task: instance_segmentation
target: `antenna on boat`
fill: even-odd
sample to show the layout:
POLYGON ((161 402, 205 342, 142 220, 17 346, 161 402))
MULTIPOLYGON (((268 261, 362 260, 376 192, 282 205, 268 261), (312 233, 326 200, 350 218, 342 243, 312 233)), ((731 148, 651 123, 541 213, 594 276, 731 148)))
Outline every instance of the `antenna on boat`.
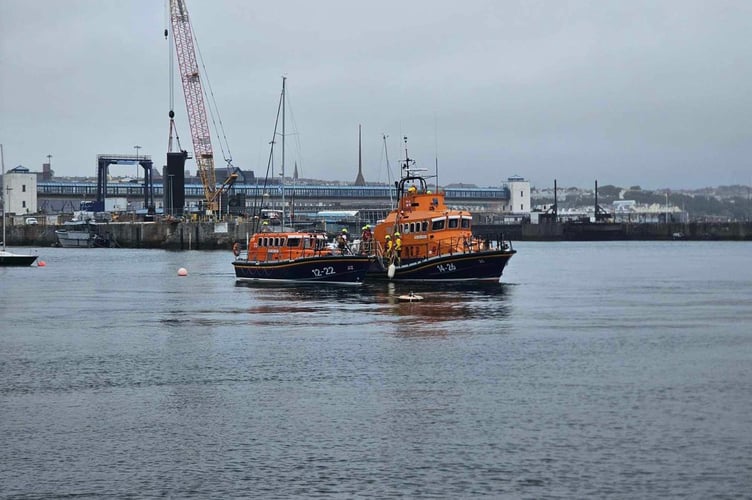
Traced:
POLYGON ((435 192, 438 192, 439 187, 438 180, 438 156, 436 156, 435 159, 435 192))
MULTIPOLYGON (((403 136, 404 145, 405 151, 405 162, 403 166, 403 168, 408 169, 409 167, 409 158, 407 144, 407 136, 403 136)), ((408 176, 409 174, 409 169, 408 171, 408 176)))
POLYGON ((408 154, 407 141, 407 136, 404 136, 403 139, 405 146, 405 160, 403 160, 403 162, 402 169, 406 170, 406 176, 410 176, 410 164, 414 164, 414 160, 410 159, 408 154))
POLYGON ((435 114, 434 116, 434 120, 435 150, 435 192, 438 192, 439 185, 438 184, 439 180, 438 179, 438 143, 437 122, 435 114))

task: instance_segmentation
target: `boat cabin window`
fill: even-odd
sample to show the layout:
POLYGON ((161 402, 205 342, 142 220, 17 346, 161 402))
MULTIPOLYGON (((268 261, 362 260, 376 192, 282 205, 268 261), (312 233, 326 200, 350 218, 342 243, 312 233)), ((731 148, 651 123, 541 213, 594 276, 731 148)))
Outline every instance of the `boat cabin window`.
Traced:
POLYGON ((287 239, 287 247, 292 247, 290 248, 298 247, 300 244, 300 238, 298 237, 291 237, 287 239))
POLYGON ((312 243, 310 238, 309 237, 305 237, 304 239, 303 237, 303 248, 308 249, 312 248, 312 243))
POLYGON ((428 223, 427 221, 423 221, 421 224, 421 231, 423 232, 427 232, 428 228, 428 223))
POLYGON ((459 218, 455 218, 450 218, 448 227, 451 229, 455 229, 459 227, 459 218))
POLYGON ((467 217, 463 217, 461 221, 461 227, 464 229, 469 229, 471 225, 471 218, 467 217))
POLYGON ((443 230, 445 227, 446 220, 442 218, 443 219, 434 219, 432 222, 432 228, 431 226, 432 231, 443 230))
POLYGON ((286 238, 282 237, 263 237, 258 239, 258 247, 281 247, 285 246, 286 242, 286 238))

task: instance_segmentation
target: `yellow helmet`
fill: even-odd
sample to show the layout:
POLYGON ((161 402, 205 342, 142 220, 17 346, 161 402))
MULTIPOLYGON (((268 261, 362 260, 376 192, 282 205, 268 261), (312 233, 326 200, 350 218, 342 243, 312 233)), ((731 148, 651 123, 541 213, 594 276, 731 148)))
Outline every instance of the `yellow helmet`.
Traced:
POLYGON ((391 239, 391 236, 387 234, 385 237, 385 239, 391 239))
POLYGON ((347 233, 349 231, 345 228, 343 228, 342 231, 343 233, 347 233))
POLYGON ((395 232, 394 235, 396 236, 400 236, 400 233, 399 232, 395 232))

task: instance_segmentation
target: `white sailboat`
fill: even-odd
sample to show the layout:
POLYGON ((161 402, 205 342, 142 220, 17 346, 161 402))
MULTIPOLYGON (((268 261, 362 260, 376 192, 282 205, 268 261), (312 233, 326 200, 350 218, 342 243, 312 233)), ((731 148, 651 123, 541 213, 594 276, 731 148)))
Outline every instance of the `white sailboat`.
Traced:
POLYGON ((19 254, 13 253, 6 250, 6 220, 5 201, 7 194, 7 190, 5 190, 5 180, 4 157, 2 144, 0 144, 0 164, 2 164, 3 189, 2 204, 2 224, 3 228, 2 239, 2 245, 0 249, 0 267, 13 266, 30 266, 37 259, 37 255, 19 254))

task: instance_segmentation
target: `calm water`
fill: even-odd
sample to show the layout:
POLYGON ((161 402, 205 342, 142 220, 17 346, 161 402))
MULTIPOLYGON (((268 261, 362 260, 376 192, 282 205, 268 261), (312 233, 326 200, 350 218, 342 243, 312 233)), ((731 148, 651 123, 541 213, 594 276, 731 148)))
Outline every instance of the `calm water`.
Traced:
POLYGON ((7 499, 64 496, 267 498, 305 497, 562 498, 750 497, 752 486, 752 244, 727 242, 619 242, 615 243, 520 243, 501 284, 477 288, 368 285, 361 287, 287 287, 235 285, 230 253, 109 249, 39 249, 47 267, 0 270, 0 495, 7 499), (414 290, 427 298, 423 303, 398 303, 395 296, 414 290), (180 266, 190 271, 187 277, 176 276, 180 266))

